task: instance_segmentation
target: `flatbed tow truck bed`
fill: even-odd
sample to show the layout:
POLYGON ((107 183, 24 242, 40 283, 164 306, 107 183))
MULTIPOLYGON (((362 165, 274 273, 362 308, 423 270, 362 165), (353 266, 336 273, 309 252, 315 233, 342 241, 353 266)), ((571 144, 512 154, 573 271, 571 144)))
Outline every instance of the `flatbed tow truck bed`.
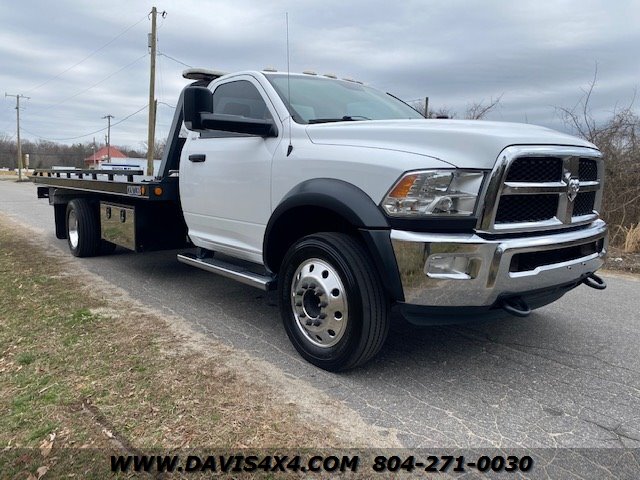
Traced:
MULTIPOLYGON (((68 238, 70 209, 83 209, 93 218, 96 232, 86 233, 96 244, 94 254, 105 253, 114 249, 116 245, 135 251, 144 251, 185 247, 188 243, 179 199, 177 171, 166 170, 166 174, 158 177, 144 176, 142 170, 78 169, 36 169, 30 178, 36 183, 38 198, 48 198, 50 204, 54 206, 54 213, 57 239, 68 238)), ((75 221, 77 212, 71 218, 75 221)))
POLYGON ((78 169, 36 169, 30 178, 38 187, 38 198, 49 198, 49 192, 51 187, 68 190, 81 191, 89 193, 127 197, 141 200, 160 201, 177 200, 177 176, 171 176, 176 174, 172 172, 170 176, 162 178, 143 176, 142 170, 78 169))

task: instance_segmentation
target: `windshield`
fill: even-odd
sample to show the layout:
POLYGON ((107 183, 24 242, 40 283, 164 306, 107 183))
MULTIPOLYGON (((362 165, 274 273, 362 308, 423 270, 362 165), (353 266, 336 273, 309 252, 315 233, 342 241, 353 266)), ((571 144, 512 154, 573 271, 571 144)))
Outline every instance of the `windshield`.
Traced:
MULTIPOLYGON (((339 121, 370 120, 399 119, 419 119, 424 117, 411 107, 390 95, 355 82, 332 79, 308 75, 290 75, 290 91, 291 95, 290 110, 293 119, 298 123, 319 123, 339 121)), ((286 75, 264 74, 273 86, 286 106, 288 88, 286 75)))

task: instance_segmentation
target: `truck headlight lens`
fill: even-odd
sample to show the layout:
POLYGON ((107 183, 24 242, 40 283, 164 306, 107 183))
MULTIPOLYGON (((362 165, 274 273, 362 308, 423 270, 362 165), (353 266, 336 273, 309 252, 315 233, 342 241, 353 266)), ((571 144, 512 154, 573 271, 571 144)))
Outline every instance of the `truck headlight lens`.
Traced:
POLYGON ((382 203, 383 208, 388 215, 396 217, 444 216, 470 216, 474 214, 478 196, 484 176, 483 172, 459 170, 430 170, 426 171, 409 172, 403 175, 388 193, 382 203))

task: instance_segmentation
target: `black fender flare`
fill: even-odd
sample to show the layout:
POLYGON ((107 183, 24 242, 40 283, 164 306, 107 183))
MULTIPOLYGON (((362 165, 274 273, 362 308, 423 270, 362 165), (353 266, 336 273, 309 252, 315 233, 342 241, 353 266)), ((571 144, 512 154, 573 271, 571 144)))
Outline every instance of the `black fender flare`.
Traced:
POLYGON ((345 220, 353 229, 358 231, 372 257, 373 261, 391 301, 404 301, 402 285, 390 237, 390 226, 386 217, 370 197, 362 190, 356 186, 343 180, 328 178, 317 178, 302 182, 289 191, 274 210, 266 227, 263 243, 263 262, 270 271, 277 271, 280 266, 272 254, 274 245, 279 242, 279 222, 287 212, 295 208, 308 206, 324 208, 345 220))

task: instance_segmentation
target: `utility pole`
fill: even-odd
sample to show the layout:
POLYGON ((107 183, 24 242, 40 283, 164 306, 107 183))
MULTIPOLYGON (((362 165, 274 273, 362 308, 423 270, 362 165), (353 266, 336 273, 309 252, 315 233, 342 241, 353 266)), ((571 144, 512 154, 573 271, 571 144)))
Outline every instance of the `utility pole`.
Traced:
POLYGON ((428 115, 429 97, 425 97, 425 115, 424 113, 425 118, 429 118, 428 115))
POLYGON ((30 99, 30 97, 25 96, 21 94, 12 95, 5 92, 5 97, 16 97, 16 105, 17 131, 17 155, 18 173, 19 181, 22 181, 22 153, 20 131, 20 98, 30 99))
POLYGON ((108 121, 108 131, 106 139, 107 149, 107 155, 108 161, 109 163, 111 159, 110 152, 110 136, 111 118, 115 118, 113 115, 109 114, 105 115, 107 116, 102 117, 102 119, 107 119, 108 121))
POLYGON ((154 173, 154 159, 156 106, 155 93, 155 80, 156 58, 156 47, 157 39, 156 24, 157 10, 154 5, 151 12, 151 33, 149 37, 150 57, 150 77, 149 98, 148 111, 149 109, 148 132, 147 173, 151 177, 154 173))

